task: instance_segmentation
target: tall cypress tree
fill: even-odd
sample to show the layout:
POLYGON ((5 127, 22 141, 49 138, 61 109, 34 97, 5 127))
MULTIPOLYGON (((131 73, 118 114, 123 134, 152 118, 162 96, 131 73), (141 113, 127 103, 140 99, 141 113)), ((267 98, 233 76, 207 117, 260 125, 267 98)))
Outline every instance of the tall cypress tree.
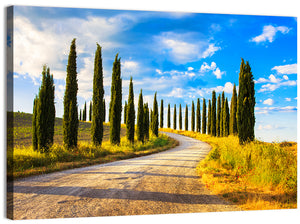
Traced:
POLYGON ((164 110, 163 103, 163 99, 161 99, 161 103, 160 114, 160 128, 163 128, 164 122, 164 110))
POLYGON ((186 104, 185 115, 185 129, 187 132, 188 128, 188 107, 186 104))
POLYGON ((130 79, 129 90, 128 101, 127 110, 126 127, 126 136, 130 143, 134 143, 135 122, 135 115, 134 98, 134 94, 133 87, 132 76, 130 79))
POLYGON ((221 111, 221 97, 219 93, 217 100, 217 113, 216 128, 216 134, 219 138, 220 136, 220 127, 221 111))
POLYGON ((191 131, 193 131, 194 133, 195 129, 195 114, 194 101, 192 101, 192 105, 191 118, 191 131))
POLYGON ((203 105, 202 120, 202 134, 206 134, 206 120, 207 122, 206 118, 207 120, 206 115, 206 101, 207 100, 203 99, 203 105))
POLYGON ((200 100, 198 97, 197 101, 196 116, 196 132, 200 132, 201 130, 201 119, 200 104, 200 100))
POLYGON ((99 146, 102 144, 103 136, 103 123, 105 120, 105 102, 104 97, 103 76, 102 55, 101 50, 102 50, 101 46, 97 43, 97 48, 95 53, 94 66, 93 87, 93 97, 92 102, 93 100, 92 115, 92 122, 91 129, 92 141, 94 145, 99 146))
POLYGON ((37 130, 38 128, 36 123, 37 123, 38 104, 38 97, 36 94, 36 96, 33 103, 33 109, 32 126, 32 140, 33 150, 38 150, 38 138, 37 134, 38 130, 37 130))
POLYGON ((212 92, 212 98, 211 113, 211 134, 212 136, 216 136, 216 93, 214 89, 212 92))
POLYGON ((225 94, 223 90, 222 94, 221 103, 221 108, 220 123, 220 137, 223 137, 224 131, 223 129, 224 125, 223 115, 224 111, 225 103, 225 94))
POLYGON ((144 105, 143 100, 142 89, 140 92, 138 104, 137 121, 137 128, 136 130, 137 140, 140 141, 144 142, 144 105))
POLYGON ((157 137, 158 137, 158 126, 159 128, 158 119, 158 105, 156 97, 157 93, 158 92, 155 92, 153 106, 153 111, 152 118, 151 129, 153 134, 157 137))
POLYGON ((181 103, 179 106, 179 129, 182 130, 182 112, 181 103))
POLYGON ((231 98, 230 115, 230 134, 232 135, 236 135, 237 133, 237 121, 236 117, 237 109, 237 97, 236 86, 234 83, 232 98, 231 98))
POLYGON ((226 96, 225 104, 224 102, 223 117, 223 136, 226 137, 229 135, 229 109, 227 97, 226 96))
POLYGON ((89 121, 92 121, 92 101, 90 101, 89 110, 89 121))
POLYGON ((85 102, 83 110, 83 121, 86 121, 87 115, 87 111, 85 110, 87 110, 86 106, 86 102, 85 102))
POLYGON ((103 114, 102 112, 103 122, 107 121, 106 120, 106 106, 105 99, 103 99, 103 114))
POLYGON ((176 107, 176 103, 174 106, 174 110, 173 123, 173 129, 176 130, 177 126, 177 116, 176 107))
POLYGON ((82 113, 80 108, 79 110, 79 121, 83 120, 82 119, 82 113))
POLYGON ((170 114, 170 104, 168 104, 168 108, 167 117, 167 127, 170 128, 171 124, 170 119, 171 121, 170 114))
POLYGON ((255 98, 254 81, 249 62, 245 64, 243 59, 242 59, 239 76, 239 89, 237 103, 237 120, 238 134, 240 145, 250 141, 253 141, 255 136, 254 134, 255 118, 254 110, 255 104, 255 98))
POLYGON ((209 98, 208 111, 207 126, 207 130, 209 135, 211 135, 211 101, 209 98))
POLYGON ((127 114, 127 101, 125 101, 124 110, 124 124, 126 124, 127 114))
POLYGON ((118 58, 118 53, 115 58, 115 60, 113 64, 112 75, 111 93, 110 112, 110 119, 109 117, 110 123, 110 142, 113 144, 119 144, 120 142, 121 119, 122 107, 122 88, 121 67, 121 60, 122 59, 118 58))
POLYGON ((70 51, 68 59, 67 71, 66 82, 66 86, 64 98, 64 108, 63 123, 64 143, 67 148, 77 147, 78 125, 79 125, 78 116, 77 101, 78 83, 77 78, 76 47, 76 39, 73 39, 70 47, 70 51))
POLYGON ((144 118, 143 116, 144 120, 144 137, 145 141, 148 141, 149 139, 149 112, 148 103, 145 103, 144 106, 144 118))

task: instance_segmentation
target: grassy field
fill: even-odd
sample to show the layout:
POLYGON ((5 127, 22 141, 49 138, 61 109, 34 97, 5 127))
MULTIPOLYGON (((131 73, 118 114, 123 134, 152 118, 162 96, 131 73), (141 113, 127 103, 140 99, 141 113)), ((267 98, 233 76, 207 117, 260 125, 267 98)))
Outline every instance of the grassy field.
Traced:
POLYGON ((109 144, 109 128, 108 124, 104 124, 104 137, 102 147, 96 147, 91 144, 90 128, 92 123, 88 122, 80 122, 79 126, 78 147, 71 150, 64 149, 62 138, 63 138, 62 129, 62 119, 56 117, 55 130, 55 135, 54 144, 50 149, 50 153, 41 153, 33 150, 31 142, 31 123, 32 115, 24 113, 14 113, 13 143, 13 152, 8 152, 7 155, 8 159, 7 163, 8 167, 8 178, 11 179, 45 173, 97 164, 146 155, 156 152, 166 150, 173 147, 179 143, 165 135, 160 135, 157 137, 151 136, 148 142, 142 144, 141 142, 135 141, 134 145, 129 143, 124 136, 125 136, 126 131, 123 124, 122 126, 121 133, 121 144, 117 146, 109 144))
POLYGON ((261 142, 257 141, 241 146, 236 136, 231 136, 222 138, 218 138, 189 131, 179 131, 168 129, 164 129, 164 131, 173 132, 195 138, 208 143, 213 147, 208 156, 198 164, 197 169, 203 183, 215 194, 219 195, 225 199, 240 206, 243 210, 261 210, 291 208, 297 208, 297 143, 293 142, 271 143, 261 142))

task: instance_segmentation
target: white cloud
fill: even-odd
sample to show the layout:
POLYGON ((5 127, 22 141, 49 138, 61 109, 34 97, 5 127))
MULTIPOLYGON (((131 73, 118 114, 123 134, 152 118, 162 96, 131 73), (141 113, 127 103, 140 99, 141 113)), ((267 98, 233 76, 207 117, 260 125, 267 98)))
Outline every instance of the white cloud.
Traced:
POLYGON ((269 98, 269 99, 263 101, 263 104, 270 105, 270 106, 274 104, 275 101, 273 99, 269 98))
POLYGON ((257 92, 273 91, 283 86, 296 86, 297 84, 297 82, 293 80, 288 80, 290 81, 286 81, 274 84, 269 84, 271 83, 263 85, 261 89, 257 92))
POLYGON ((221 72, 219 68, 218 68, 214 71, 213 72, 213 73, 216 77, 217 79, 221 79, 223 74, 226 72, 221 72))
POLYGON ((286 34, 291 30, 287 27, 283 26, 278 26, 276 27, 271 25, 267 25, 263 27, 263 32, 262 34, 252 38, 250 41, 258 43, 263 42, 267 42, 267 41, 271 43, 274 41, 275 37, 277 32, 281 32, 282 34, 286 34))
POLYGON ((291 101, 291 98, 285 98, 286 101, 289 102, 291 101))
POLYGON ((122 76, 125 77, 129 77, 134 75, 138 75, 139 67, 139 66, 138 62, 125 60, 121 62, 122 76))
POLYGON ((184 96, 183 92, 184 94, 184 90, 181 88, 173 88, 171 92, 165 96, 172 97, 182 98, 184 96))
POLYGON ((221 79, 223 74, 225 74, 225 72, 220 70, 220 68, 218 68, 215 62, 211 62, 211 65, 209 65, 205 62, 201 65, 200 70, 200 72, 204 73, 205 72, 212 71, 214 75, 215 75, 217 79, 221 79))
MULTIPOLYGON (((216 93, 220 93, 224 91, 226 93, 231 94, 233 90, 233 85, 234 87, 233 83, 229 82, 226 82, 224 86, 220 86, 209 88, 203 88, 202 91, 203 91, 207 94, 211 94, 211 93, 214 89, 216 93)), ((237 89, 238 92, 238 87, 236 87, 237 89)))
POLYGON ((268 78, 268 79, 263 78, 259 78, 256 82, 255 80, 255 83, 265 83, 269 82, 274 83, 278 83, 283 80, 280 80, 282 79, 276 78, 272 73, 268 78))
POLYGON ((193 71, 195 69, 192 67, 188 67, 188 71, 193 71))
POLYGON ((297 63, 293 64, 289 64, 287 65, 277 66, 273 67, 272 70, 276 70, 278 72, 276 73, 283 74, 297 74, 297 63))
POLYGON ((297 111, 297 107, 295 106, 288 106, 284 107, 255 107, 255 113, 258 114, 269 114, 271 112, 295 112, 297 111))
POLYGON ((221 49, 221 48, 214 45, 215 44, 210 44, 209 46, 204 52, 202 56, 204 58, 210 57, 211 56, 217 51, 221 49))
POLYGON ((273 126, 271 125, 264 125, 266 126, 259 125, 258 128, 258 130, 269 130, 273 129, 273 126))
POLYGON ((289 79, 287 75, 284 75, 283 78, 284 80, 288 80, 289 79))

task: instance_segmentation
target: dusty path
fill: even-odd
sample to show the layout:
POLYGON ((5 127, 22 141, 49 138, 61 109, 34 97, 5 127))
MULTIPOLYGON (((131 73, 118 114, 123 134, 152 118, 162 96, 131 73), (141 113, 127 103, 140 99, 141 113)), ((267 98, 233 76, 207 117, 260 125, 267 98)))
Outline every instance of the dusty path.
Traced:
POLYGON ((224 211, 240 210, 235 206, 231 205, 212 194, 200 183, 195 168, 198 162, 206 156, 210 149, 209 145, 194 139, 174 134, 168 134, 179 141, 180 145, 173 149, 163 152, 147 156, 115 162, 37 176, 15 181, 13 189, 13 200, 7 204, 14 209, 14 219, 25 219, 48 218, 105 216, 116 215, 131 215, 199 212, 224 211))

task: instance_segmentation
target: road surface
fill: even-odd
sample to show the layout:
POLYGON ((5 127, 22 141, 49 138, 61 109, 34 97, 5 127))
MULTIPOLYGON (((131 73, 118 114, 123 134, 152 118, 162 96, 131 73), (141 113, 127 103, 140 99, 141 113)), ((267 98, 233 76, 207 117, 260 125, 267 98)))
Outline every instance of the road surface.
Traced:
MULTIPOLYGON (((169 133, 171 137, 179 141, 180 145, 170 150, 142 157, 119 161, 82 168, 25 178, 14 182, 13 191, 13 200, 8 202, 9 209, 13 209, 13 219, 35 219, 75 217, 115 216, 153 214, 202 212, 233 211, 241 210, 210 193, 200 182, 195 168, 200 160, 204 158, 210 150, 210 145, 191 138, 169 133)), ((8 189, 8 194, 11 194, 12 188, 8 189)))

